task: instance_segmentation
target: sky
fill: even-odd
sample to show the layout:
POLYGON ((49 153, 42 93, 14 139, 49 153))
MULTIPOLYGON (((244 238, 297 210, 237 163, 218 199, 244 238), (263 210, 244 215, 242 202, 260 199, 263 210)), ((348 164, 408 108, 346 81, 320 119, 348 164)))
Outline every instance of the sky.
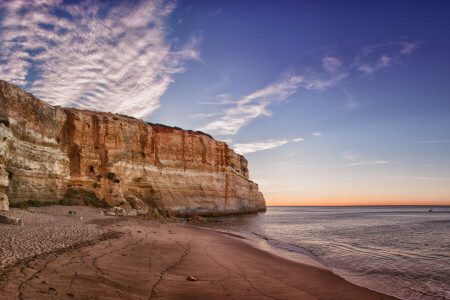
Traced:
POLYGON ((53 105, 85 108, 130 115, 147 121, 203 131, 228 144, 249 160, 250 179, 258 183, 268 205, 450 205, 450 1, 126 1, 15 1, 0 0, 0 79, 13 83, 53 105))

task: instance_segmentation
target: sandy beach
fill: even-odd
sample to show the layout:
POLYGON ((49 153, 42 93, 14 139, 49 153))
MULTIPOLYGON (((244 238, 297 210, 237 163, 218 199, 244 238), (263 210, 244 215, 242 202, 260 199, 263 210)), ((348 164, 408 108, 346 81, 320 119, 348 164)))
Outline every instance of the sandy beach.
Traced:
POLYGON ((109 235, 107 230, 89 223, 90 221, 99 219, 108 218, 103 215, 101 210, 78 206, 48 206, 46 207, 31 207, 27 209, 11 209, 9 212, 1 211, 0 214, 12 218, 18 218, 23 221, 24 226, 0 224, 0 268, 13 264, 23 259, 60 249, 66 249, 79 244, 84 244, 101 239, 104 234, 107 239, 109 235), (69 214, 69 210, 77 213, 75 214, 69 214))
POLYGON ((0 270, 0 299, 396 299, 391 297, 357 286, 326 270, 288 260, 257 248, 236 236, 188 227, 179 222, 164 223, 129 217, 104 217, 95 209, 77 208, 82 220, 64 215, 67 207, 35 208, 33 212, 14 210, 10 213, 24 217, 24 226, 0 224, 2 232, 9 231, 9 235, 1 237, 1 258, 5 265, 0 270), (20 234, 33 228, 33 222, 42 224, 40 228, 35 230, 35 239, 21 241, 23 245, 29 244, 43 251, 27 257, 24 248, 15 248, 9 245, 7 239, 16 243, 22 239, 20 234), (60 239, 61 228, 70 238, 64 240, 64 247, 50 242, 60 239), (41 228, 48 226, 47 230, 54 231, 53 236, 41 228), (13 258, 21 258, 13 264, 7 265, 13 258), (196 281, 187 280, 189 276, 193 276, 196 281), (86 231, 93 231, 87 236, 86 231))

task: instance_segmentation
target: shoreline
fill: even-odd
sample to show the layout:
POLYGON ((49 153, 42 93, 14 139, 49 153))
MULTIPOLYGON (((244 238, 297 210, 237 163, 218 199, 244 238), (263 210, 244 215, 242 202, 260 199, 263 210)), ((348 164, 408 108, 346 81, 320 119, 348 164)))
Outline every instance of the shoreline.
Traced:
MULTIPOLYGON (((296 245, 290 244, 286 244, 287 245, 304 250, 300 252, 272 244, 271 241, 283 244, 285 243, 253 234, 246 236, 242 233, 225 231, 206 227, 197 227, 188 223, 185 227, 201 230, 213 232, 230 236, 239 239, 244 243, 246 243, 258 250, 267 252, 276 256, 282 259, 328 271, 352 284, 369 290, 375 292, 392 297, 395 299, 404 299, 397 296, 389 294, 383 291, 370 288, 361 283, 355 282, 348 278, 354 276, 353 274, 349 273, 345 275, 337 273, 335 269, 329 267, 320 262, 313 254, 307 254, 308 250, 296 245)), ((337 270, 340 271, 345 273, 345 270, 337 270)))
POLYGON ((198 230, 203 230, 217 233, 230 236, 239 239, 243 242, 248 244, 255 248, 275 255, 283 259, 292 261, 298 263, 308 265, 313 267, 320 268, 326 270, 333 271, 312 256, 307 254, 307 250, 300 247, 300 246, 288 244, 285 245, 293 246, 300 249, 304 250, 304 252, 298 252, 294 250, 290 250, 270 243, 272 241, 282 243, 278 241, 259 236, 254 234, 250 234, 247 236, 242 233, 236 232, 230 232, 211 228, 203 227, 198 227, 193 224, 186 223, 182 225, 188 228, 192 228, 198 230))
POLYGON ((39 255, 1 270, 0 299, 92 299, 96 296, 101 299, 290 299, 398 299, 351 283, 327 270, 289 260, 259 248, 250 242, 227 234, 206 230, 202 230, 174 222, 164 223, 136 218, 114 217, 98 221, 89 221, 101 229, 121 234, 113 239, 98 241, 91 245, 39 255), (194 276, 198 281, 188 281, 187 276, 194 276))
POLYGON ((195 225, 206 229, 229 232, 267 243, 264 248, 272 252, 279 252, 281 257, 292 256, 296 260, 306 264, 304 254, 339 276, 352 283, 375 291, 402 299, 445 299, 449 298, 448 273, 448 262, 442 254, 445 248, 445 225, 449 222, 447 206, 437 209, 432 213, 415 206, 403 206, 399 208, 345 208, 341 209, 327 208, 282 208, 268 207, 268 213, 251 215, 240 218, 227 217, 219 218, 213 223, 195 225), (436 238, 428 233, 435 232, 436 238))

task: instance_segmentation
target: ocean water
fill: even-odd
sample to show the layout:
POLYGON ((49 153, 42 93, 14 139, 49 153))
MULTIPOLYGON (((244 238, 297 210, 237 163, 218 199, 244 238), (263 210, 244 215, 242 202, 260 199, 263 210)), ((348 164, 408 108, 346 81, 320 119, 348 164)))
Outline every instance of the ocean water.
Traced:
POLYGON ((199 225, 211 229, 232 232, 246 236, 266 240, 269 244, 287 251, 306 254, 337 274, 356 284, 405 299, 450 299, 450 206, 435 207, 429 212, 429 207, 411 206, 385 206, 381 207, 268 207, 267 212, 244 216, 233 216, 218 218, 222 222, 199 225))

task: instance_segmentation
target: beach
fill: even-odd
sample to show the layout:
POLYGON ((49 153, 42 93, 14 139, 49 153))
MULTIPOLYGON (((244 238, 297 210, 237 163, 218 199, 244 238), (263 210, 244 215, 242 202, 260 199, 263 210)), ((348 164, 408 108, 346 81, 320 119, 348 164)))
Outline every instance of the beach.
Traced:
MULTIPOLYGON (((89 217, 76 223, 75 227, 95 227, 99 234, 89 240, 76 239, 77 243, 29 258, 24 258, 16 263, 1 269, 0 299, 265 299, 396 299, 353 284, 327 270, 292 261, 259 249, 241 237, 222 233, 192 228, 180 222, 152 221, 129 217, 106 217, 99 214, 98 210, 85 208, 89 217), (100 218, 92 218, 96 214, 100 218)), ((56 218, 50 212, 59 208, 48 208, 47 214, 27 212, 39 219, 56 218)), ((1 224, 2 228, 12 226, 19 230, 20 226, 1 224)), ((7 254, 2 239, 2 256, 7 254)), ((25 222, 24 227, 31 226, 25 222)))
POLYGON ((1 235, 0 236, 0 268, 4 268, 21 260, 45 253, 63 249, 68 249, 75 246, 95 242, 99 240, 109 238, 111 233, 107 230, 90 223, 93 220, 99 220, 107 218, 101 210, 79 206, 48 206, 46 207, 31 207, 27 209, 12 209, 6 212, 4 211, 0 212, 1 215, 14 219, 18 218, 23 222, 23 226, 0 224, 1 235))
POLYGON ((305 259, 325 267, 354 284, 404 299, 417 300, 437 300, 450 299, 450 271, 448 226, 450 219, 450 206, 435 206, 432 213, 427 206, 377 206, 375 207, 268 207, 266 212, 251 215, 220 217, 216 218, 214 223, 198 224, 194 226, 210 230, 228 232, 243 236, 252 241, 258 241, 263 250, 275 252, 284 258, 290 257, 305 264, 305 259))

